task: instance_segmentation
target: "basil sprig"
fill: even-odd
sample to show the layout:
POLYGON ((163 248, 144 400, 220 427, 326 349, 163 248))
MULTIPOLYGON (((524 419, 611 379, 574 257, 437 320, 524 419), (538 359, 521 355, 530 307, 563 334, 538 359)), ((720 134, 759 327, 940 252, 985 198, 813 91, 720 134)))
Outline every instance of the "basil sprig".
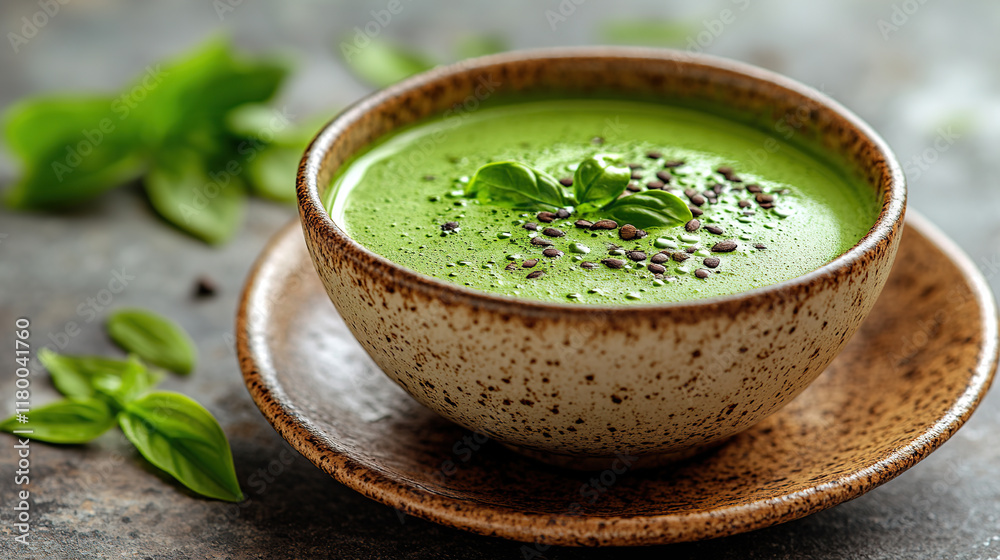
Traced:
MULTIPOLYGON (((97 438, 117 423, 125 435, 149 462, 167 472, 191 490, 208 497, 229 501, 240 501, 243 497, 235 472, 230 446, 218 422, 205 408, 184 395, 164 391, 150 392, 163 376, 149 368, 136 354, 120 360, 94 356, 67 356, 45 349, 38 353, 39 361, 49 370, 56 388, 68 398, 29 410, 26 423, 16 415, 0 423, 0 432, 31 431, 18 437, 59 444, 82 444, 97 438)), ((189 337, 171 322, 149 313, 132 310, 117 315, 108 323, 119 325, 119 335, 129 348, 175 366, 193 364, 193 351, 188 347, 189 337)))
POLYGON ((628 167, 619 165, 616 155, 599 154, 583 160, 576 169, 573 182, 574 193, 568 193, 552 175, 519 162, 507 161, 490 163, 480 167, 465 188, 465 195, 513 208, 532 210, 551 210, 575 205, 578 212, 633 225, 640 228, 677 226, 693 219, 692 211, 684 201, 672 193, 662 190, 649 190, 621 197, 629 183, 631 172, 628 167))
POLYGON ((599 154, 586 159, 580 163, 575 172, 573 185, 578 203, 577 211, 586 212, 600 209, 612 203, 626 188, 630 179, 631 171, 627 166, 616 165, 617 161, 612 155, 599 154))
POLYGON ((193 369, 196 353, 193 341, 180 327, 173 322, 156 314, 140 309, 122 309, 113 313, 107 320, 107 329, 111 338, 126 351, 132 352, 151 363, 179 374, 188 374, 193 369))

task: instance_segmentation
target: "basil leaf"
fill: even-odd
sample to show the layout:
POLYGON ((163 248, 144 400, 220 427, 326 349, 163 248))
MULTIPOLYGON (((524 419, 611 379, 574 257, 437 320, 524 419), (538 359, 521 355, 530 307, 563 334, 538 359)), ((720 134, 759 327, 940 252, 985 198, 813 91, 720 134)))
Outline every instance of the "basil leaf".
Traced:
POLYGON ((424 57, 384 41, 368 38, 366 44, 357 40, 356 36, 344 40, 340 45, 342 56, 356 74, 371 85, 378 87, 385 87, 412 75, 432 68, 436 65, 424 57))
POLYGON ((159 383, 161 376, 145 367, 136 356, 131 356, 121 374, 116 376, 106 375, 100 375, 93 380, 93 385, 97 392, 109 397, 120 407, 142 395, 159 383))
POLYGON ((113 385, 121 386, 123 384, 150 387, 157 382, 158 376, 148 370, 135 355, 125 360, 110 359, 96 356, 76 356, 60 355, 46 348, 39 352, 38 359, 51 375, 54 385, 64 396, 84 398, 95 396, 98 385, 106 388, 113 385))
POLYGON ((154 392, 128 404, 119 417, 119 424, 126 436, 149 462, 167 472, 191 490, 208 497, 235 502, 242 500, 243 495, 236 477, 230 446, 223 431, 213 416, 199 404, 184 395, 167 392, 154 392))
POLYGON ((600 31, 605 42, 611 43, 656 46, 684 46, 685 41, 696 36, 699 30, 696 24, 688 22, 679 22, 663 20, 621 20, 607 22, 600 31))
POLYGON ((574 175, 574 188, 578 205, 577 211, 586 212, 601 208, 612 202, 624 191, 630 180, 631 172, 627 166, 618 166, 614 160, 614 156, 603 154, 598 154, 587 159, 580 163, 574 175))
POLYGON ((254 159, 248 163, 249 182, 253 193, 279 202, 291 203, 296 201, 296 176, 299 164, 304 151, 304 145, 300 148, 289 148, 277 146, 269 146, 258 153, 254 159))
POLYGON ((27 100, 17 103, 6 112, 5 138, 13 152, 22 160, 23 168, 17 183, 7 191, 6 200, 11 207, 25 209, 51 209, 85 201, 140 176, 146 167, 146 160, 131 123, 124 122, 112 113, 113 99, 101 97, 76 99, 52 97, 27 100))
POLYGON ((51 443, 66 444, 86 443, 98 437, 113 426, 115 419, 112 410, 104 400, 97 398, 76 398, 59 401, 32 409, 26 414, 28 422, 20 423, 16 415, 0 423, 0 430, 7 432, 18 430, 33 430, 32 434, 18 434, 18 436, 51 443))
POLYGON ((189 336, 174 322, 148 311, 137 309, 121 309, 112 314, 108 319, 107 324, 108 333, 113 340, 126 351, 133 352, 148 362, 179 374, 189 374, 194 366, 196 351, 193 343, 189 336))
POLYGON ((568 204, 561 186, 553 176, 518 162, 504 161, 491 163, 481 166, 466 186, 465 191, 466 196, 475 196, 511 206, 515 208, 555 210, 568 204))
POLYGON ((145 179, 144 184, 147 195, 154 209, 165 219, 181 229, 210 244, 218 244, 226 241, 234 235, 242 223, 246 204, 245 187, 240 179, 223 168, 213 171, 205 170, 205 164, 197 154, 186 149, 163 155, 145 179))
POLYGON ((663 190, 649 190, 633 194, 619 199, 601 211, 602 217, 610 218, 622 224, 631 224, 639 228, 662 226, 674 226, 683 224, 693 219, 692 212, 685 202, 677 196, 663 190))
POLYGON ((470 58, 488 55, 508 50, 508 46, 505 40, 501 37, 494 35, 469 35, 461 39, 456 46, 455 51, 459 58, 470 58))

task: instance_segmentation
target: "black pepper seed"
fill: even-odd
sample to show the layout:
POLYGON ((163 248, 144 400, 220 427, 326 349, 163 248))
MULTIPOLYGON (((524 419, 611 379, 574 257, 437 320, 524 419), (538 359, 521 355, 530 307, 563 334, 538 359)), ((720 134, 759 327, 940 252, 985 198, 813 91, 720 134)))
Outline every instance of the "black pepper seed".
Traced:
POLYGON ((635 251, 630 251, 626 253, 627 257, 633 261, 640 262, 646 259, 647 257, 646 253, 642 251, 634 250, 635 251))
POLYGON ((624 240, 631 240, 636 238, 637 228, 630 224, 624 224, 619 231, 619 237, 624 240))
POLYGON ((656 174, 657 178, 665 183, 670 183, 672 176, 669 172, 660 170, 656 174))
POLYGON ((747 200, 739 200, 738 204, 740 208, 746 208, 751 206, 751 202, 747 200))
POLYGON ((642 169, 642 165, 638 163, 628 163, 627 165, 630 169, 634 170, 638 169, 642 169))
POLYGON ((674 252, 671 256, 672 259, 677 262, 683 262, 689 259, 691 256, 684 252, 674 252))
POLYGON ((664 188, 665 184, 663 181, 655 180, 647 183, 646 185, 648 189, 652 189, 656 190, 664 188))
POLYGON ((661 274, 666 271, 666 267, 660 264, 648 264, 647 268, 649 271, 657 274, 661 274))
POLYGON ((454 221, 450 221, 441 225, 441 229, 446 232, 449 231, 454 231, 458 229, 460 224, 454 221))
POLYGON ((563 252, 557 249, 551 247, 545 249, 542 254, 547 257, 553 258, 557 258, 563 256, 564 254, 563 252))
POLYGON ((734 172, 732 168, 727 166, 721 166, 716 169, 716 170, 720 175, 727 176, 733 174, 734 172))
POLYGON ((545 271, 541 270, 537 270, 530 273, 526 276, 526 278, 531 279, 539 278, 545 274, 545 271))
POLYGON ((582 219, 575 222, 575 226, 579 228, 590 228, 594 225, 592 222, 585 220, 582 219))
POLYGON ((774 196, 769 194, 761 193, 757 193, 755 196, 755 200, 759 203, 770 203, 774 201, 774 196))
POLYGON ((715 244, 711 249, 712 252, 731 252, 735 250, 739 244, 734 240, 726 240, 715 244))
POLYGON ((544 211, 537 214, 536 218, 540 221, 546 223, 550 223, 556 219, 557 215, 551 212, 544 211))
POLYGON ((510 271, 510 270, 514 270, 517 268, 517 264, 513 262, 510 263, 509 263, 505 266, 505 270, 510 271))
POLYGON ((692 219, 685 224, 685 230, 689 232, 695 232, 699 230, 701 226, 700 220, 696 219, 692 219))
POLYGON ((613 220, 606 219, 602 219, 594 223, 591 227, 592 230, 613 230, 618 229, 618 224, 613 220))
POLYGON ((765 250, 767 249, 766 245, 759 243, 757 244, 755 244, 754 247, 755 248, 759 250, 765 250))
POLYGON ((685 248, 685 252, 691 254, 697 251, 697 247, 694 246, 690 246, 685 248))
POLYGON ((705 204, 706 200, 703 196, 699 195, 695 195, 694 197, 691 197, 691 202, 697 206, 701 206, 705 204))
POLYGON ((696 207, 692 206, 689 206, 689 210, 691 211, 693 216, 698 217, 702 216, 704 212, 700 209, 696 207))
POLYGON ((624 265, 624 261, 618 259, 610 258, 606 258, 601 261, 601 263, 612 269, 621 269, 624 265))
POLYGON ((715 184, 711 187, 713 192, 717 195, 722 193, 723 189, 723 185, 719 184, 715 184))
POLYGON ((640 229, 636 229, 636 239, 640 239, 644 238, 648 236, 648 233, 644 230, 640 229))
POLYGON ((559 229, 550 227, 547 227, 541 232, 545 235, 551 237, 561 237, 565 236, 565 232, 559 229))
POLYGON ((691 197, 697 196, 698 192, 691 188, 685 188, 683 192, 688 198, 693 198, 691 197))
POLYGON ((585 262, 580 263, 580 267, 586 270, 591 270, 597 268, 598 266, 596 263, 588 261, 583 261, 585 262))
POLYGON ((533 231, 537 231, 538 227, 537 223, 531 222, 527 222, 529 223, 525 223, 522 227, 527 230, 533 231))
POLYGON ((631 173, 631 179, 636 180, 641 180, 643 177, 642 171, 636 170, 631 173))
POLYGON ((747 190, 752 193, 761 193, 763 190, 761 186, 757 184, 748 184, 746 187, 747 190))
POLYGON ((760 208, 765 209, 770 209, 774 207, 774 204, 772 203, 763 203, 759 204, 760 208))
POLYGON ((530 244, 537 246, 550 246, 553 244, 550 240, 539 237, 535 237, 530 240, 530 244))
POLYGON ((524 268, 531 268, 535 266, 536 266, 539 261, 539 259, 530 259, 524 261, 521 266, 524 268))
POLYGON ((704 265, 709 268, 714 268, 718 267, 722 260, 717 257, 708 257, 703 260, 704 265))
POLYGON ((678 167, 684 164, 684 160, 671 160, 665 162, 664 165, 665 168, 669 168, 678 167))
POLYGON ((710 273, 708 270, 701 268, 695 270, 695 276, 701 279, 705 279, 709 277, 710 273))
POLYGON ((559 183, 564 186, 568 187, 572 186, 573 182, 573 178, 571 177, 564 177, 560 179, 559 178, 559 183))
POLYGON ((713 225, 708 225, 704 228, 711 233, 716 235, 720 235, 724 233, 724 231, 721 227, 713 225))
POLYGON ((646 157, 650 159, 658 159, 662 157, 661 153, 657 151, 651 151, 647 152, 646 157))
POLYGON ((570 215, 570 211, 564 208, 560 208, 556 213, 556 217, 560 219, 565 219, 569 217, 570 215))
POLYGON ((207 276, 199 276, 195 282, 194 296, 198 298, 206 298, 214 296, 218 290, 216 282, 211 278, 207 276))
MULTIPOLYGON (((642 189, 637 183, 631 182, 626 186, 627 190, 631 192, 640 192, 642 189)), ((637 177, 632 177, 635 178, 637 177)))
POLYGON ((663 253, 662 252, 654 255, 650 258, 650 261, 655 264, 660 264, 665 262, 669 260, 669 254, 663 253))

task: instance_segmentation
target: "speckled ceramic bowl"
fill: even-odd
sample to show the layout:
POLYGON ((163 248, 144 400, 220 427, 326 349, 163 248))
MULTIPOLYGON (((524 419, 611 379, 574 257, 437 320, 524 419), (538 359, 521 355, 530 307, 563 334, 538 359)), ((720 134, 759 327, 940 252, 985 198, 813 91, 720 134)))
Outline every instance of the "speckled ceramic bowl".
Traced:
POLYGON ((549 462, 581 468, 609 468, 619 454, 639 456, 648 466, 713 445, 765 418, 791 400, 822 372, 862 323, 881 292, 897 250, 905 205, 905 186, 901 168, 883 141, 863 122, 831 99, 794 81, 757 68, 716 58, 662 50, 603 48, 582 48, 509 53, 472 60, 429 71, 365 98, 331 121, 309 147, 298 173, 298 201, 307 247, 330 298, 359 342, 383 371, 418 401, 456 423, 549 462), (491 97, 524 95, 619 96, 693 105, 774 131, 777 125, 794 126, 797 141, 869 183, 883 203, 877 220, 859 244, 823 267, 794 279, 735 295, 674 304, 607 306, 544 303, 493 295, 424 276, 393 263, 355 242, 331 219, 321 200, 339 166, 375 140, 401 127, 481 98, 486 87, 491 97))

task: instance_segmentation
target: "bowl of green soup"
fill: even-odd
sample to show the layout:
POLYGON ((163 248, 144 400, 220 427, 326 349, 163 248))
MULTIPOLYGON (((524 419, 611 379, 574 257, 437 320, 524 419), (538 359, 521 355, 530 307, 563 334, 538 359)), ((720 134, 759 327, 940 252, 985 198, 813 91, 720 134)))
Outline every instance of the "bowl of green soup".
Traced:
POLYGON ((819 92, 770 72, 733 61, 666 50, 615 48, 575 48, 506 53, 437 68, 371 95, 341 113, 323 129, 306 152, 298 174, 298 204, 308 249, 330 298, 356 338, 383 371, 414 398, 446 418, 540 460, 576 468, 605 468, 623 454, 653 466, 712 446, 762 420, 792 399, 820 374, 865 320, 885 283, 898 247, 905 206, 905 184, 900 166, 884 141, 856 116, 819 92))

